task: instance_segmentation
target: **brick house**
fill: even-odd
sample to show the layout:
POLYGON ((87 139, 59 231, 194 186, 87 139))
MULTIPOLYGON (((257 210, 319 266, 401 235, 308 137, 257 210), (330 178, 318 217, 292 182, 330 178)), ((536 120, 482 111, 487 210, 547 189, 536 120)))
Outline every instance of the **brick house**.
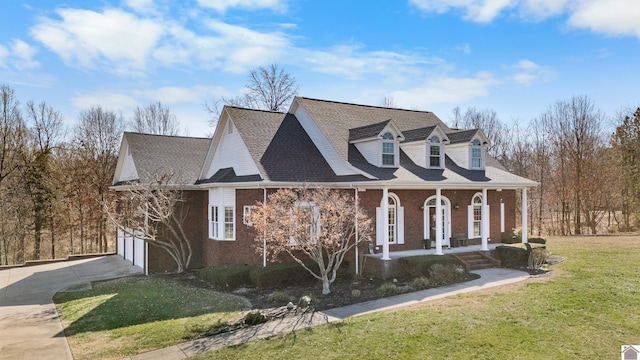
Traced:
MULTIPOLYGON (((427 247, 435 254, 445 254, 451 246, 476 246, 483 250, 511 234, 516 225, 516 194, 520 197, 522 215, 526 219, 527 189, 538 184, 510 173, 486 153, 487 140, 481 129, 465 130, 451 129, 431 112, 370 106, 296 97, 287 113, 246 109, 229 106, 224 107, 214 134, 211 139, 124 133, 112 189, 117 191, 130 181, 144 181, 149 174, 170 171, 179 175, 176 185, 185 190, 190 206, 187 221, 194 252, 192 268, 230 263, 266 264, 266 259, 254 250, 254 235, 242 216, 257 202, 264 201, 269 194, 280 188, 304 183, 321 185, 350 192, 376 223, 375 247, 379 249, 382 259, 389 259, 390 253, 427 247)), ((170 270, 173 262, 163 252, 120 235, 118 243, 118 253, 140 266, 152 271, 170 270)), ((523 242, 527 242, 525 221, 522 225, 523 242)))

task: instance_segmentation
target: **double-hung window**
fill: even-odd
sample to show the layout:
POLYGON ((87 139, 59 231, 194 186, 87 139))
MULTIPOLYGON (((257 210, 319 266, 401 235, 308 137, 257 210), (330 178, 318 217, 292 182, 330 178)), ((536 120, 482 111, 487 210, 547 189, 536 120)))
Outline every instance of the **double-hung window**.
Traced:
POLYGON ((210 214, 210 238, 214 239, 218 239, 219 221, 218 206, 211 206, 210 209, 211 213, 210 214))
POLYGON ((479 140, 478 139, 474 139, 471 143, 471 168, 474 169, 482 169, 483 167, 482 154, 482 146, 479 140))
POLYGON ((395 139, 392 133, 388 132, 383 134, 382 141, 382 166, 396 166, 395 158, 396 160, 396 144, 395 139))
POLYGON ((209 216, 209 238, 215 240, 235 240, 235 189, 224 188, 209 189, 209 207, 210 211, 209 216))
POLYGON ((429 139, 429 168, 442 168, 443 158, 442 148, 442 144, 438 136, 434 136, 429 139))

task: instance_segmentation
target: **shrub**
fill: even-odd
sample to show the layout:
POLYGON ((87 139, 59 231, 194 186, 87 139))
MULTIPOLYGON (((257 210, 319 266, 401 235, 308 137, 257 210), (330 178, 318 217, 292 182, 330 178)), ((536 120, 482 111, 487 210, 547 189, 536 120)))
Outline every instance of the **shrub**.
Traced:
POLYGON ((528 268, 532 270, 540 270, 545 262, 549 254, 546 248, 539 247, 541 248, 535 248, 531 250, 528 261, 528 268))
POLYGON ((419 276, 421 277, 414 278, 409 284, 413 289, 418 290, 429 288, 430 284, 429 278, 428 278, 424 276, 419 276))
POLYGON ((411 279, 423 276, 429 276, 431 267, 435 264, 447 265, 448 264, 460 264, 460 262, 455 258, 449 255, 426 255, 422 256, 417 256, 401 258, 399 260, 399 264, 402 278, 411 279))
POLYGON ((267 318, 261 311, 257 310, 258 311, 252 311, 246 314, 244 321, 245 324, 251 326, 260 324, 264 323, 268 320, 267 318))
POLYGON ((292 297, 288 294, 286 292, 280 291, 274 291, 268 295, 268 299, 270 302, 277 303, 285 303, 285 304, 291 301, 292 297))
POLYGON ((454 266, 439 264, 433 264, 429 271, 429 279, 432 284, 437 285, 444 285, 452 283, 456 279, 455 264, 454 266))
POLYGON ((361 291, 358 289, 352 289, 351 294, 352 298, 359 298, 361 295, 361 291))
POLYGON ((251 283, 251 280, 249 274, 252 269, 249 265, 239 264, 237 265, 226 265, 206 268, 199 271, 197 276, 201 279, 208 282, 218 288, 231 289, 236 289, 251 283))
MULTIPOLYGON (((292 263, 286 263, 270 265, 264 268, 252 269, 249 274, 252 282, 257 286, 262 288, 295 285, 304 285, 313 283, 316 279, 305 269, 299 264, 294 262, 292 263)), ((308 263, 304 262, 308 266, 313 268, 311 269, 317 268, 317 264, 313 262, 308 263)))
POLYGON ((531 237, 533 238, 528 238, 527 242, 528 241, 530 243, 542 244, 546 244, 546 239, 538 237, 531 237))
POLYGON ((529 253, 524 244, 514 244, 510 245, 504 245, 496 247, 496 250, 504 267, 517 267, 526 266, 528 261, 529 253))
POLYGON ((313 298, 314 297, 308 296, 310 295, 306 295, 299 298, 297 305, 299 308, 303 309, 308 308, 313 306, 311 305, 315 302, 313 298))
POLYGON ((377 292, 383 296, 391 296, 395 295, 399 293, 399 290, 396 284, 392 283, 385 283, 383 284, 377 288, 377 292))

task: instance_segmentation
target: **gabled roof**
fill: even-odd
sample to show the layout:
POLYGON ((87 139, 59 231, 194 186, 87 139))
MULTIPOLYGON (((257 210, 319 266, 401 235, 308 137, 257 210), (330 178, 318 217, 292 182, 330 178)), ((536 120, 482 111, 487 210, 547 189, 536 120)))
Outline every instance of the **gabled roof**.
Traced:
POLYGON ((435 124, 434 126, 425 127, 411 130, 403 132, 405 136, 405 140, 402 142, 405 143, 411 142, 415 141, 426 140, 429 135, 436 129, 436 128, 435 124))
POLYGON ((470 142, 473 138, 480 130, 478 129, 472 129, 470 130, 455 131, 449 132, 447 134, 448 138, 449 136, 450 144, 455 144, 459 143, 470 142))
POLYGON ((349 129, 359 128, 378 123, 391 119, 403 133, 409 130, 440 125, 446 134, 451 130, 436 116, 432 112, 398 109, 338 102, 300 97, 295 97, 294 102, 304 107, 331 144, 341 159, 346 162, 348 161, 350 136, 349 129))
MULTIPOLYGON (((123 144, 127 144, 138 174, 140 182, 146 183, 152 180, 154 176, 169 173, 173 173, 172 182, 176 184, 192 184, 196 181, 210 142, 210 138, 201 138, 147 134, 131 132, 125 132, 123 136, 123 144)), ((119 156, 119 162, 124 160, 123 156, 119 156)), ((114 179, 115 183, 119 179, 114 179)))
POLYGON ((367 125, 360 127, 349 129, 349 141, 352 141, 364 139, 371 138, 379 135, 383 130, 391 121, 391 119, 389 119, 378 123, 367 125))

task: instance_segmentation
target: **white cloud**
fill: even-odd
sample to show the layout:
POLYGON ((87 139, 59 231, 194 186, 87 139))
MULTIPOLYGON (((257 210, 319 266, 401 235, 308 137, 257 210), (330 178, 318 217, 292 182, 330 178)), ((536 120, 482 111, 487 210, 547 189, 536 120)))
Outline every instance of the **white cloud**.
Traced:
POLYGON ((428 13, 445 13, 451 11, 462 11, 464 19, 475 22, 482 23, 490 22, 505 12, 515 14, 522 18, 542 21, 552 16, 567 15, 567 25, 576 28, 588 29, 593 32, 613 36, 634 36, 640 39, 640 7, 637 0, 408 0, 414 5, 421 10, 428 13))
POLYGON ((283 12, 287 10, 286 0, 197 0, 198 4, 204 7, 212 8, 220 12, 224 12, 231 8, 239 8, 249 10, 269 9, 280 12, 283 12))
POLYGON ((410 89, 396 91, 389 94, 393 97, 400 107, 407 108, 412 108, 427 109, 435 105, 446 104, 455 104, 488 95, 490 87, 499 85, 500 81, 496 79, 491 73, 485 72, 481 72, 472 77, 461 78, 451 77, 435 77, 429 79, 421 86, 410 89))
POLYGON ((14 39, 7 47, 0 45, 0 67, 6 68, 10 66, 22 71, 23 70, 33 69, 39 67, 40 63, 33 59, 33 58, 37 51, 38 50, 22 40, 18 39, 14 39))
MULTIPOLYGON (((83 68, 104 70, 120 75, 146 75, 158 66, 168 67, 181 66, 204 68, 221 68, 226 71, 238 73, 246 72, 250 68, 275 60, 282 55, 284 49, 290 47, 290 42, 287 36, 279 32, 261 32, 241 26, 228 24, 217 20, 208 20, 203 23, 208 30, 198 34, 171 20, 166 20, 160 16, 144 17, 116 9, 111 9, 100 12, 76 9, 57 10, 61 20, 43 18, 30 30, 33 37, 57 54, 69 65, 83 68)), ((143 3, 135 2, 136 6, 143 3)))
POLYGON ((471 21, 482 23, 490 22, 504 10, 512 6, 515 0, 410 0, 410 2, 423 11, 428 12, 433 12, 442 14, 451 10, 462 10, 464 14, 464 18, 471 21))
POLYGON ((223 96, 232 96, 232 93, 221 87, 199 86, 189 87, 191 88, 170 86, 154 89, 134 91, 134 94, 139 97, 142 97, 151 101, 159 101, 167 105, 183 103, 189 103, 203 105, 206 101, 223 96))
POLYGON ((154 0, 125 0, 126 4, 132 9, 142 13, 149 12, 153 12, 155 9, 155 5, 154 0))
POLYGON ((631 35, 640 38, 640 7, 637 0, 581 0, 578 4, 572 11, 568 21, 569 25, 579 28, 585 28, 597 33, 616 36, 625 35, 631 35))
POLYGON ((368 76, 380 76, 394 83, 403 83, 409 81, 423 74, 425 68, 442 68, 444 64, 442 60, 435 58, 428 59, 417 55, 399 53, 387 51, 363 51, 360 45, 340 45, 328 50, 314 50, 298 49, 292 56, 297 62, 308 64, 313 71, 334 75, 343 76, 349 79, 356 80, 368 76))
POLYGON ((34 37, 59 56, 68 64, 89 68, 95 68, 95 63, 106 63, 113 68, 113 72, 120 74, 127 74, 143 72, 147 69, 147 58, 159 40, 163 32, 162 25, 150 19, 142 19, 120 10, 112 9, 100 13, 88 10, 72 9, 64 9, 56 11, 62 19, 57 21, 47 18, 41 18, 38 23, 31 29, 31 33, 34 37))
POLYGON ((552 80, 556 77, 556 73, 551 68, 547 67, 541 66, 527 59, 523 59, 511 67, 514 72, 511 78, 516 83, 525 87, 529 87, 535 82, 539 81, 548 82, 552 80))
POLYGON ((77 96, 71 100, 74 106, 79 110, 85 110, 93 106, 97 106, 98 105, 106 109, 119 112, 125 114, 131 111, 134 107, 138 105, 138 101, 134 98, 120 93, 114 93, 110 92, 98 91, 99 92, 89 93, 77 96))

